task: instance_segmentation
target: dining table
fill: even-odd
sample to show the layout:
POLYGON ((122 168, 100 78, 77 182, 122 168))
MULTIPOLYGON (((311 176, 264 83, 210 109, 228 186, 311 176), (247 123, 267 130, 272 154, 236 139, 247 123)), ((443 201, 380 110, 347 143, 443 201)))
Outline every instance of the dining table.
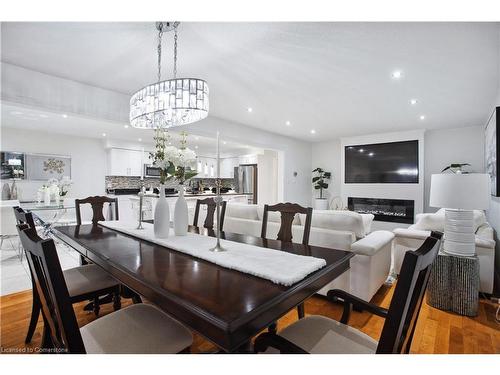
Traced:
MULTIPOLYGON (((220 239, 301 255, 325 259, 326 265, 290 286, 280 285, 266 279, 224 267, 179 251, 97 224, 54 226, 51 233, 56 237, 108 272, 119 281, 176 319, 214 344, 223 352, 231 353, 250 351, 252 338, 268 327, 349 269, 350 259, 354 256, 352 252, 297 243, 293 243, 222 231, 220 239)), ((189 226, 189 232, 206 236, 216 237, 216 233, 210 229, 189 226)))

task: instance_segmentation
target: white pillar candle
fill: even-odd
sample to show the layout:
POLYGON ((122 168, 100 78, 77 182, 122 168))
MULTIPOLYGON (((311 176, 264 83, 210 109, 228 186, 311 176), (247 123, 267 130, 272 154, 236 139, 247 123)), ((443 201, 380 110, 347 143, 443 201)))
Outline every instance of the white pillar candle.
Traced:
POLYGON ((143 180, 144 178, 144 147, 142 147, 141 150, 141 163, 140 167, 141 171, 141 175, 140 179, 143 180))
POLYGON ((219 180, 220 176, 220 134, 218 130, 217 132, 217 177, 219 180))

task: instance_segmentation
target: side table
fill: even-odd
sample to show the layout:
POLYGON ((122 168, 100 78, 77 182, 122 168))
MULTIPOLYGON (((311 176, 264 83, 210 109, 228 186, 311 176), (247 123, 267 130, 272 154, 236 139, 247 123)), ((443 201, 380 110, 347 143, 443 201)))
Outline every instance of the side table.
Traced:
POLYGON ((433 265, 427 289, 427 303, 431 306, 443 310, 454 312, 461 315, 470 316, 477 316, 478 312, 479 298, 479 261, 477 256, 465 257, 448 254, 440 251, 433 265))

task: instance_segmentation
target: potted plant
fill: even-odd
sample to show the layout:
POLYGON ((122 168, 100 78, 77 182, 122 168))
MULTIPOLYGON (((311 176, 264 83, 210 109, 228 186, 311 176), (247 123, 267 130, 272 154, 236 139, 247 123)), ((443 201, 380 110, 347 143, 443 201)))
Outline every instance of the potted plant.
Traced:
POLYGON ((317 168, 312 171, 314 175, 312 179, 313 186, 315 190, 319 190, 319 197, 315 199, 315 209, 325 210, 328 209, 328 202, 326 198, 327 197, 323 197, 323 189, 328 189, 328 182, 331 178, 331 172, 324 171, 322 168, 317 168))

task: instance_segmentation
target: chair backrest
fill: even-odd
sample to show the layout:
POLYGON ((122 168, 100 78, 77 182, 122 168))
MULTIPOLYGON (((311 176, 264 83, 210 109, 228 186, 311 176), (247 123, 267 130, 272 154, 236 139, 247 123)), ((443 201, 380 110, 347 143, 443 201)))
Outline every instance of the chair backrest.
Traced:
POLYGON ((266 238, 268 218, 268 213, 269 211, 281 213, 281 223, 277 238, 279 240, 285 242, 292 242, 292 224, 296 214, 306 214, 306 219, 304 227, 302 243, 305 245, 309 245, 309 240, 312 217, 312 207, 305 208, 295 203, 290 203, 279 203, 275 205, 265 205, 264 208, 261 233, 261 238, 266 238))
POLYGON ((26 253, 29 266, 42 308, 44 321, 46 344, 60 352, 79 353, 85 353, 85 347, 82 339, 58 257, 53 239, 43 239, 39 238, 34 227, 29 227, 24 223, 17 226, 21 241, 26 253))
MULTIPOLYGON (((198 199, 196 202, 193 224, 194 226, 198 226, 199 213, 201 205, 207 205, 207 212, 203 227, 210 229, 213 229, 214 225, 214 218, 217 204, 213 198, 206 198, 204 199, 198 199)), ((223 201, 221 204, 221 208, 219 228, 222 232, 223 228, 224 220, 227 202, 223 201)))
POLYGON ((438 253, 441 241, 442 234, 438 232, 432 232, 431 236, 426 239, 419 249, 406 252, 388 313, 377 348, 377 353, 389 354, 404 353, 409 353, 410 348, 418 317, 428 282, 432 264, 438 253))
POLYGON ((97 224, 98 221, 104 221, 105 219, 103 214, 104 204, 106 203, 110 203, 110 209, 114 204, 113 220, 119 220, 118 209, 118 199, 104 196, 94 196, 92 197, 88 197, 84 199, 75 199, 76 217, 77 225, 81 225, 82 222, 81 215, 80 205, 85 204, 90 204, 93 212, 92 221, 93 224, 97 224))
POLYGON ((21 207, 14 207, 13 209, 17 224, 27 224, 30 228, 34 228, 36 226, 35 225, 32 213, 24 211, 21 207))

